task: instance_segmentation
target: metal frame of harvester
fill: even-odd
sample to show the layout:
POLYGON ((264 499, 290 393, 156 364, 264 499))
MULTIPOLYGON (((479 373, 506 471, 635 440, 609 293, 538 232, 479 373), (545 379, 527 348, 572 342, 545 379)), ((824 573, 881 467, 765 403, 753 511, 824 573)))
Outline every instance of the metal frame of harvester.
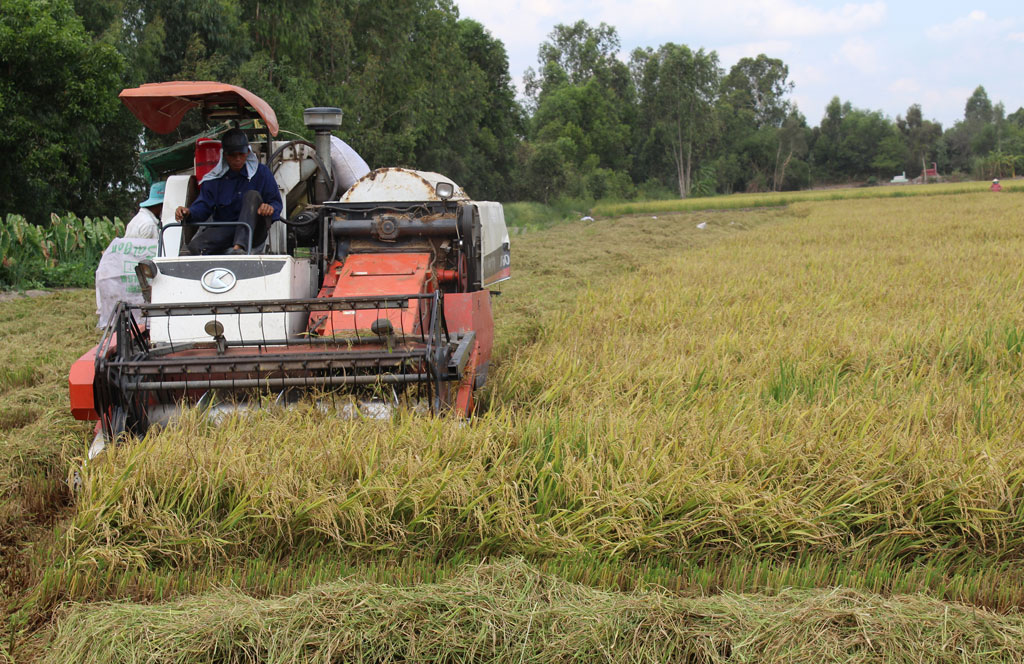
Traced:
POLYGON ((180 256, 178 251, 194 228, 173 223, 173 207, 190 202, 197 190, 194 168, 168 174, 160 257, 140 262, 136 271, 146 301, 140 304, 120 303, 99 344, 73 364, 69 378, 73 416, 99 422, 91 456, 123 434, 142 435, 152 426, 170 423, 183 406, 193 404, 234 408, 265 402, 268 394, 285 403, 303 396, 347 395, 350 412, 374 415, 390 412, 401 400, 434 413, 450 411, 467 416, 474 411, 474 394, 486 381, 493 339, 490 287, 510 276, 509 240, 500 204, 471 201, 457 184, 442 175, 399 168, 373 170, 338 197, 329 165, 329 123, 308 122, 319 135, 315 145, 304 141, 271 141, 277 130, 276 116, 266 103, 244 89, 207 82, 151 84, 121 92, 122 101, 152 130, 173 131, 189 108, 200 108, 208 120, 259 121, 254 133, 262 134, 261 159, 272 166, 288 208, 285 219, 271 227, 265 248, 243 256, 180 256))

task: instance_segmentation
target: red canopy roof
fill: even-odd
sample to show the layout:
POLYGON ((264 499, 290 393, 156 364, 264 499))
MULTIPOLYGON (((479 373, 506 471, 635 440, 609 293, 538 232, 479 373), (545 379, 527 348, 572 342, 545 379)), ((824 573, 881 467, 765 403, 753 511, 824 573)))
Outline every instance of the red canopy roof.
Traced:
POLYGON ((203 105, 208 110, 223 106, 229 117, 231 105, 244 109, 240 117, 253 117, 257 115, 264 121, 271 135, 276 136, 279 128, 276 115, 271 107, 258 96, 241 87, 210 81, 182 81, 178 82, 150 83, 136 88, 122 90, 118 97, 144 125, 158 133, 165 134, 174 130, 189 109, 203 105))

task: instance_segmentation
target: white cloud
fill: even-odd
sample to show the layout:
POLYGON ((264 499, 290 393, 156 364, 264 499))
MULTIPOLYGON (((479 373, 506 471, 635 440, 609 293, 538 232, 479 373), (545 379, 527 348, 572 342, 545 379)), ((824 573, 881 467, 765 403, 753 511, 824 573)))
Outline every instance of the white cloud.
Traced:
POLYGON ((829 76, 825 68, 819 64, 803 63, 798 63, 791 66, 792 78, 800 85, 815 85, 829 82, 829 76))
MULTIPOLYGON (((730 41, 756 39, 773 41, 801 37, 851 33, 879 25, 887 14, 886 2, 848 3, 833 9, 822 9, 811 3, 794 0, 721 0, 714 2, 655 0, 635 2, 627 6, 615 0, 598 0, 587 4, 561 0, 561 6, 592 6, 600 20, 619 27, 622 33, 640 33, 654 37, 655 41, 680 41, 677 35, 684 31, 717 35, 718 41, 730 41)), ((584 15, 579 11, 574 15, 584 15)))
POLYGON ((459 0, 458 5, 461 17, 474 19, 484 25, 494 37, 505 45, 510 65, 510 72, 520 92, 522 75, 528 65, 536 67, 538 46, 546 39, 554 24, 564 21, 559 13, 559 3, 540 0, 528 0, 504 3, 487 0, 459 0))
POLYGON ((1012 18, 1006 19, 991 19, 986 12, 979 10, 973 10, 968 15, 957 18, 951 22, 932 26, 926 30, 926 37, 938 41, 946 41, 963 39, 967 36, 994 35, 1011 28, 1015 22, 1012 18))
MULTIPOLYGON (((821 109, 816 108, 815 100, 805 95, 794 92, 790 97, 791 100, 812 126, 818 123, 818 118, 821 117, 821 109)), ((822 109, 825 109, 823 104, 822 109)))
POLYGON ((786 59, 782 57, 793 49, 793 42, 783 40, 752 42, 724 46, 717 49, 722 66, 728 67, 745 57, 755 57, 762 53, 775 58, 786 59))
POLYGON ((1024 57, 1024 18, 1018 0, 994 0, 972 3, 946 1, 930 4, 926 10, 914 3, 899 3, 888 0, 566 0, 455 0, 462 16, 478 20, 506 45, 512 78, 521 92, 522 74, 528 66, 536 67, 537 49, 558 23, 571 24, 582 18, 595 27, 602 21, 616 28, 622 43, 620 58, 628 59, 633 47, 655 47, 670 42, 717 51, 725 69, 741 58, 762 53, 785 60, 795 86, 793 98, 813 123, 817 121, 833 94, 861 108, 878 108, 893 116, 913 103, 922 103, 926 117, 936 117, 948 125, 962 116, 964 102, 978 84, 984 84, 992 99, 1004 101, 1008 110, 1024 104, 1014 68, 1024 57))
POLYGON ((925 117, 931 118, 936 117, 952 119, 943 123, 944 128, 948 128, 958 119, 962 118, 966 101, 973 92, 974 88, 963 86, 953 86, 949 87, 936 87, 923 91, 917 102, 921 104, 925 117))
POLYGON ((881 65, 877 46, 858 36, 847 39, 839 49, 839 55, 843 61, 855 69, 865 74, 872 74, 877 72, 881 69, 881 65))
POLYGON ((769 34, 793 36, 816 36, 831 34, 856 32, 879 24, 884 20, 887 9, 885 2, 877 2, 862 4, 844 4, 841 8, 824 11, 813 6, 799 5, 789 0, 774 0, 769 2, 741 2, 741 4, 754 6, 752 21, 748 20, 747 23, 767 30, 769 34))
POLYGON ((457 0, 461 15, 476 19, 495 30, 495 35, 542 40, 556 23, 571 23, 583 17, 592 25, 604 22, 616 27, 621 35, 636 32, 657 37, 652 41, 680 41, 680 32, 713 32, 719 41, 776 40, 794 37, 852 33, 879 25, 886 18, 887 6, 883 1, 847 3, 833 9, 823 9, 805 0, 722 0, 712 3, 694 0, 643 0, 627 3, 620 0, 516 0, 502 3, 491 0, 457 0))
POLYGON ((891 93, 898 95, 915 95, 919 93, 922 88, 918 80, 911 78, 902 78, 896 80, 889 84, 888 89, 891 93))
POLYGON ((456 0, 461 14, 479 21, 489 28, 494 36, 506 44, 511 61, 535 65, 537 48, 557 23, 570 24, 582 18, 595 26, 601 22, 614 26, 623 40, 623 49, 627 54, 635 44, 626 35, 639 44, 655 46, 670 41, 719 51, 724 60, 736 54, 740 57, 764 52, 770 55, 789 52, 794 38, 856 33, 882 24, 888 12, 886 1, 878 0, 867 2, 849 2, 833 8, 823 8, 811 0, 719 0, 713 3, 700 0, 640 0, 628 3, 621 0, 511 0, 507 2, 488 0, 456 0), (747 46, 763 44, 764 48, 752 53, 747 46))

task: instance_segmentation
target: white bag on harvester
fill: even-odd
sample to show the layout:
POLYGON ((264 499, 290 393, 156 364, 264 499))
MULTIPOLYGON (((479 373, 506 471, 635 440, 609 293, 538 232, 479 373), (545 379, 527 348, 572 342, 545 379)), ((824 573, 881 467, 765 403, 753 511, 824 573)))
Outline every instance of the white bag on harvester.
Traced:
POLYGON ((118 301, 124 301, 134 304, 141 304, 143 300, 140 286, 136 277, 135 268, 139 261, 145 258, 154 258, 157 254, 158 240, 143 238, 115 238, 104 252, 96 272, 95 280, 98 320, 97 328, 105 328, 109 322, 118 301))
POLYGON ((340 196, 346 191, 359 179, 370 172, 368 165, 357 152, 341 139, 335 136, 331 136, 331 153, 332 169, 334 176, 338 182, 337 195, 340 196))

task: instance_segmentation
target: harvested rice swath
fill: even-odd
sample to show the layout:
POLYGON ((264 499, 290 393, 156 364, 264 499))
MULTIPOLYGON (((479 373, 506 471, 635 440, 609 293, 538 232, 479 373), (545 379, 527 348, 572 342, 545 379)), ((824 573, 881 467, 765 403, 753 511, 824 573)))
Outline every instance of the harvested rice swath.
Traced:
POLYGON ((538 573, 521 561, 513 560, 469 569, 445 583, 396 588, 350 579, 314 588, 286 598, 259 600, 225 589, 180 601, 149 606, 121 603, 68 606, 63 612, 45 661, 83 664, 145 661, 149 663, 296 662, 690 662, 695 663, 776 662, 821 664, 827 662, 1017 662, 1024 658, 1024 620, 1019 616, 1002 616, 916 596, 882 598, 844 590, 786 591, 776 596, 722 595, 700 599, 677 599, 655 589, 630 594, 601 592, 538 573))

